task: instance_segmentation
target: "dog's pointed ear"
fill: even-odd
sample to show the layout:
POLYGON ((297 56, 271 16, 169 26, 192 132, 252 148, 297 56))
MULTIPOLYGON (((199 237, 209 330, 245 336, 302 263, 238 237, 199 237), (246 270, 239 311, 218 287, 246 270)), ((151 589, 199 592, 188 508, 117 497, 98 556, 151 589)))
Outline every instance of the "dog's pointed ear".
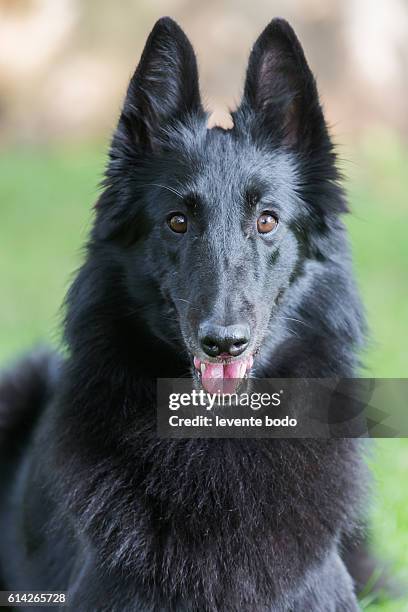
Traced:
POLYGON ((320 105, 315 80, 305 58, 303 50, 291 26, 285 20, 277 18, 271 21, 258 38, 250 54, 242 103, 237 112, 250 108, 260 119, 263 126, 263 130, 280 139, 286 145, 295 147, 310 144, 314 138, 326 130, 323 114, 320 105))
POLYGON ((129 84, 116 135, 130 139, 132 145, 138 148, 154 150, 157 145, 161 129, 167 126, 174 120, 181 119, 184 115, 202 110, 200 98, 196 58, 191 44, 182 30, 172 19, 166 17, 157 21, 148 38, 139 63, 129 84))

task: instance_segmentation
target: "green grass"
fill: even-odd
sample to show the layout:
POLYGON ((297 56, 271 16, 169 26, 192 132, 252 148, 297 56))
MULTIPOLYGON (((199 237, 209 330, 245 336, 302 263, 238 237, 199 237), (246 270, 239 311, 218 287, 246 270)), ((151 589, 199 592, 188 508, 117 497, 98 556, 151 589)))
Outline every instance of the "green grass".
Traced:
MULTIPOLYGON (((366 367, 365 375, 370 376, 395 378, 408 376, 408 154, 394 138, 387 134, 377 133, 369 138, 356 150, 352 152, 353 164, 345 164, 344 171, 350 177, 348 188, 352 212, 347 221, 351 237, 356 275, 364 300, 371 332, 371 340, 364 360, 366 367)), ((374 546, 381 558, 387 559, 403 584, 408 587, 408 439, 377 440, 375 453, 371 462, 375 478, 372 513, 373 534, 374 546)), ((368 606, 369 612, 403 612, 408 610, 408 597, 403 600, 368 606)))
POLYGON ((55 341, 59 338, 59 315, 61 302, 74 272, 81 260, 81 248, 87 235, 92 207, 97 197, 97 184, 101 177, 103 160, 99 151, 91 148, 52 151, 40 149, 8 152, 0 157, 0 274, 1 280, 0 321, 0 362, 40 340, 55 341))
POLYGON ((367 375, 395 378, 408 376, 408 234, 408 151, 402 149, 395 140, 383 134, 378 134, 369 139, 352 155, 353 162, 345 165, 344 170, 351 179, 348 185, 352 213, 347 220, 352 242, 356 276, 363 295, 373 339, 366 356, 367 375))
MULTIPOLYGON (((0 311, 0 364, 39 341, 57 342, 60 336, 59 326, 61 302, 74 272, 81 261, 81 251, 91 219, 91 208, 97 197, 97 184, 102 174, 104 159, 104 146, 80 146, 70 148, 19 150, 10 151, 0 157, 0 266, 1 288, 0 311)), ((373 339, 365 357, 366 375, 381 377, 406 377, 408 373, 408 305, 407 297, 408 261, 408 153, 388 134, 376 134, 346 155, 349 160, 344 166, 345 174, 350 177, 347 184, 353 213, 347 220, 352 242, 356 274, 366 306, 373 339)), ((376 453, 371 461, 376 481, 372 512, 374 543, 380 555, 390 560, 396 573, 407 574, 408 560, 408 439, 378 441, 376 453)), ((366 606, 371 612, 402 612, 408 609, 407 600, 366 606)))

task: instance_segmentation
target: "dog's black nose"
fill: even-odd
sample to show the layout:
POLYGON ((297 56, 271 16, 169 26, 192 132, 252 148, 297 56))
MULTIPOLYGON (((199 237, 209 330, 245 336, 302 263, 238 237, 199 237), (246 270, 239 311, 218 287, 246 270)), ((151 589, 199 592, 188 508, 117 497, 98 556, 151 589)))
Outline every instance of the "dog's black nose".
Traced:
POLYGON ((199 332, 199 339, 201 347, 206 354, 212 357, 216 357, 224 355, 229 356, 237 356, 243 353, 249 344, 250 336, 250 331, 248 326, 243 324, 224 326, 217 325, 207 322, 200 325, 199 332))

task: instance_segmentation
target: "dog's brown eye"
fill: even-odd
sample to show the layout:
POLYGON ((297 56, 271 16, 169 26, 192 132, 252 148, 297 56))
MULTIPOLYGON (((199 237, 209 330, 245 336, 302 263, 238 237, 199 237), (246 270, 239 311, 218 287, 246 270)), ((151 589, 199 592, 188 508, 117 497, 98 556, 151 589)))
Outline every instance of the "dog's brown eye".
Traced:
POLYGON ((168 224, 169 226, 174 232, 179 233, 185 233, 187 230, 187 219, 185 215, 181 213, 177 213, 168 218, 168 224))
POLYGON ((269 212, 263 212, 259 217, 257 221, 257 228, 258 232, 264 234, 269 233, 275 229, 278 223, 277 218, 269 212))

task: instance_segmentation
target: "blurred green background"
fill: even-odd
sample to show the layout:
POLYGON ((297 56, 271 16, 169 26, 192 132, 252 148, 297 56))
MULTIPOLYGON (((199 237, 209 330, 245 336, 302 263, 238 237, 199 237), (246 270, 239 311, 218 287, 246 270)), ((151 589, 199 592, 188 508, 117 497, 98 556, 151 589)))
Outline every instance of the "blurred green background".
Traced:
MULTIPOLYGON (((127 80, 154 20, 165 13, 175 16, 186 29, 198 51, 204 92, 211 108, 215 108, 222 122, 226 107, 238 98, 249 45, 273 14, 282 14, 295 24, 319 81, 325 107, 333 128, 352 212, 346 219, 353 248, 355 271, 367 310, 372 335, 364 357, 364 376, 406 377, 408 373, 408 146, 407 79, 401 76, 399 58, 408 53, 408 6, 397 0, 368 5, 366 0, 322 3, 317 0, 293 1, 289 8, 281 1, 273 6, 261 0, 252 3, 234 2, 188 2, 183 1, 123 2, 120 14, 110 2, 39 1, 0 0, 0 365, 39 342, 59 343, 61 306, 66 291, 82 259, 82 250, 92 218, 92 212, 104 166, 110 131, 113 127, 127 80), (356 48, 353 35, 363 31, 356 48), (370 51, 372 62, 364 59, 370 51), (375 40, 366 34, 375 31, 375 40), (406 46, 401 46, 401 30, 406 46), (348 53, 349 63, 341 61, 348 53), (363 18, 364 31, 358 27, 363 18)), ((370 461, 375 478, 371 508, 374 547, 408 589, 408 439, 378 440, 370 461)), ((408 599, 372 605, 367 597, 362 604, 372 612, 408 611, 408 599)))

